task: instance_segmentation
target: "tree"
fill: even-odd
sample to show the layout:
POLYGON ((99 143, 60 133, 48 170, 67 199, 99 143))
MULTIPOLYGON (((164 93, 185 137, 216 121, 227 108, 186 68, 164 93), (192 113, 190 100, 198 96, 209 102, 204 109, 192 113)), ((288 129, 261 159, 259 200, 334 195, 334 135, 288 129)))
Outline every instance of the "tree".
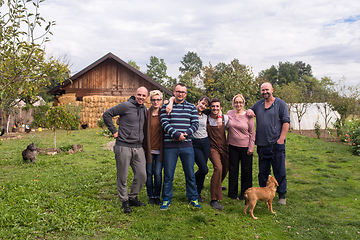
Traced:
POLYGON ((277 85, 282 86, 280 85, 287 84, 293 82, 297 83, 302 82, 305 76, 312 77, 312 69, 311 65, 304 63, 300 61, 295 62, 294 64, 288 61, 284 62, 284 63, 280 61, 277 67, 273 65, 268 69, 260 71, 258 78, 258 82, 270 82, 274 87, 277 85))
POLYGON ((135 69, 140 70, 140 68, 135 61, 131 60, 128 60, 128 64, 135 68, 135 69))
POLYGON ((344 125, 346 120, 351 114, 355 113, 358 106, 357 107, 357 102, 360 96, 360 84, 359 84, 355 86, 347 86, 344 84, 346 80, 347 79, 343 78, 340 80, 334 85, 332 93, 330 98, 330 102, 333 107, 333 109, 339 113, 340 115, 340 121, 342 125, 344 125))
POLYGON ((318 110, 324 118, 325 127, 324 132, 324 138, 325 138, 328 126, 328 125, 330 122, 332 117, 330 115, 333 107, 328 103, 326 102, 322 103, 317 103, 316 105, 318 110))
POLYGON ((219 71, 219 78, 216 78, 214 85, 214 95, 221 100, 224 111, 225 112, 232 109, 232 99, 235 95, 240 94, 244 96, 246 103, 246 107, 252 106, 252 104, 256 102, 257 99, 254 93, 258 91, 259 87, 255 82, 253 73, 251 68, 245 65, 241 64, 238 59, 234 59, 230 64, 225 65, 221 63, 218 67, 219 71))
POLYGON ((214 89, 214 84, 216 80, 217 70, 209 62, 209 66, 204 66, 202 69, 202 80, 204 84, 205 90, 205 95, 209 97, 210 98, 214 97, 215 87, 214 89))
POLYGON ((190 102, 191 103, 196 104, 199 99, 204 95, 204 91, 203 90, 198 88, 194 82, 192 76, 193 75, 189 72, 188 72, 181 76, 180 82, 184 83, 186 85, 187 89, 186 101, 190 102))
POLYGON ((60 58, 55 58, 51 56, 49 59, 45 60, 43 71, 46 75, 48 79, 48 83, 43 86, 38 85, 31 88, 24 87, 24 91, 20 94, 19 99, 24 101, 28 105, 32 105, 39 100, 38 96, 41 96, 44 100, 44 101, 48 102, 52 101, 53 97, 52 95, 48 94, 49 89, 50 90, 62 82, 70 77, 71 73, 70 68, 70 64, 68 60, 60 58))
POLYGON ((334 85, 334 82, 328 77, 323 77, 322 79, 315 84, 312 84, 313 87, 313 92, 312 90, 314 101, 317 102, 317 108, 318 110, 324 118, 324 127, 325 125, 324 138, 325 138, 327 131, 327 127, 330 122, 332 117, 330 115, 333 109, 333 105, 332 107, 331 102, 332 89, 334 85))
MULTIPOLYGON (((52 34, 49 29, 56 24, 52 21, 47 23, 43 17, 39 14, 39 6, 44 0, 31 1, 29 0, 0 0, 0 7, 7 7, 7 10, 4 14, 0 13, 0 78, 0 104, 5 99, 16 98, 25 91, 30 90, 39 86, 44 86, 49 83, 46 70, 45 52, 43 46, 45 42, 49 41, 48 34, 52 34), (41 33, 37 36, 34 31, 39 28, 43 28, 41 33), (43 26, 46 22, 45 27, 43 26)), ((39 33, 38 29, 36 32, 39 33)))
POLYGON ((312 99, 306 94, 307 92, 306 84, 304 83, 300 83, 296 84, 295 82, 290 82, 290 83, 279 86, 276 88, 277 96, 286 102, 288 106, 289 112, 293 111, 297 116, 299 128, 299 133, 302 134, 301 129, 301 121, 311 103, 312 103, 312 99))
POLYGON ((270 82, 274 87, 278 82, 278 70, 273 64, 269 69, 263 70, 260 71, 258 75, 258 81, 259 79, 261 83, 266 82, 270 82))
POLYGON ((80 117, 75 108, 69 105, 59 105, 61 106, 52 107, 47 113, 45 119, 46 123, 46 127, 51 128, 54 130, 54 148, 56 148, 56 130, 62 128, 66 130, 71 130, 75 128, 78 128, 80 121, 80 117))
POLYGON ((165 62, 164 59, 158 58, 154 56, 151 56, 150 58, 150 62, 151 63, 147 64, 146 63, 147 69, 146 75, 150 77, 154 80, 163 85, 166 83, 169 78, 169 76, 167 74, 167 67, 165 62))
POLYGON ((202 67, 202 62, 201 58, 196 54, 198 53, 188 51, 182 59, 181 63, 183 66, 184 67, 179 67, 179 70, 181 73, 183 75, 189 72, 192 78, 199 77, 202 67))

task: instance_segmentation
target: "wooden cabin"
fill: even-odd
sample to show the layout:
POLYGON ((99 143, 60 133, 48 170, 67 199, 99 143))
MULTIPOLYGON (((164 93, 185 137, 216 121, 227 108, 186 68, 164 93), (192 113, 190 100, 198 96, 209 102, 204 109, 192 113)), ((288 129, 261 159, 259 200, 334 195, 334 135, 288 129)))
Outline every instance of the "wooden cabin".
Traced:
POLYGON ((109 53, 104 56, 59 85, 49 91, 50 94, 54 95, 54 104, 56 105, 58 98, 65 94, 75 95, 77 101, 82 101, 83 97, 96 95, 99 96, 131 96, 135 94, 137 88, 141 86, 146 87, 149 91, 154 90, 159 90, 169 94, 170 96, 174 94, 169 90, 140 71, 136 69, 113 54, 109 53))

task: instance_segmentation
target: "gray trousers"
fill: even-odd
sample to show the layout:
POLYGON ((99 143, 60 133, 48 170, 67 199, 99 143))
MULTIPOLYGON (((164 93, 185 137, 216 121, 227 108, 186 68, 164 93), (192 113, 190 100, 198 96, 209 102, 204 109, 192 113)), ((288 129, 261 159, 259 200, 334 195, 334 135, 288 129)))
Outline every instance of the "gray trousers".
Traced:
POLYGON ((113 149, 115 154, 116 165, 117 171, 117 185, 118 195, 121 202, 127 201, 129 197, 130 198, 135 198, 140 192, 142 188, 146 181, 146 161, 144 152, 143 148, 134 148, 115 145, 113 149), (131 193, 127 194, 127 182, 129 166, 132 168, 134 175, 131 186, 130 192, 131 193))

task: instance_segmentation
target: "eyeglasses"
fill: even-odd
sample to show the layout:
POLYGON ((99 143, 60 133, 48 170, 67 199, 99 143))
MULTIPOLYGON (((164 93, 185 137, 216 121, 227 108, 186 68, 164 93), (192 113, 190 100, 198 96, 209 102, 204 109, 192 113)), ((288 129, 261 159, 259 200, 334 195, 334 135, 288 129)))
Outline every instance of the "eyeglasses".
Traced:
POLYGON ((159 102, 163 99, 151 99, 152 102, 159 102))
POLYGON ((181 94, 186 94, 186 92, 184 91, 175 91, 176 93, 181 94))
POLYGON ((235 106, 237 104, 244 104, 244 102, 240 101, 242 102, 236 102, 238 101, 234 102, 235 106))

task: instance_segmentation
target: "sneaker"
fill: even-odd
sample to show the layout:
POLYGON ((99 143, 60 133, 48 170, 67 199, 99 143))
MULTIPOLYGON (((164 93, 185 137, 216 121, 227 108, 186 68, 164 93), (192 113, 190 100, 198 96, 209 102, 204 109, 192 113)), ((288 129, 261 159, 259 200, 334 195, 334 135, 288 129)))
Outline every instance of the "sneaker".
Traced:
POLYGON ((216 209, 220 210, 224 209, 224 206, 222 205, 217 201, 211 201, 210 204, 210 206, 214 207, 216 209))
POLYGON ((134 198, 129 198, 129 202, 130 206, 134 206, 141 207, 139 206, 144 206, 147 204, 140 202, 140 200, 136 197, 134 198))
POLYGON ((155 204, 157 205, 161 205, 161 201, 160 198, 155 198, 155 204))
POLYGON ((171 203, 171 201, 167 199, 163 199, 162 206, 161 204, 160 210, 167 210, 171 203))
POLYGON ((195 200, 191 200, 189 203, 192 207, 192 209, 196 209, 194 208, 200 209, 201 208, 201 204, 200 206, 198 199, 193 199, 195 200))
POLYGON ((222 186, 222 190, 227 190, 227 187, 226 186, 222 186))
POLYGON ((130 207, 129 200, 127 201, 122 202, 122 208, 124 209, 124 213, 127 214, 132 212, 132 211, 130 207))
POLYGON ((198 201, 200 202, 204 202, 205 201, 204 198, 202 198, 201 194, 198 194, 198 201))
POLYGON ((148 204, 154 205, 155 203, 155 198, 149 198, 148 204))
POLYGON ((280 200, 279 198, 278 204, 282 205, 286 205, 286 198, 281 198, 280 200))

